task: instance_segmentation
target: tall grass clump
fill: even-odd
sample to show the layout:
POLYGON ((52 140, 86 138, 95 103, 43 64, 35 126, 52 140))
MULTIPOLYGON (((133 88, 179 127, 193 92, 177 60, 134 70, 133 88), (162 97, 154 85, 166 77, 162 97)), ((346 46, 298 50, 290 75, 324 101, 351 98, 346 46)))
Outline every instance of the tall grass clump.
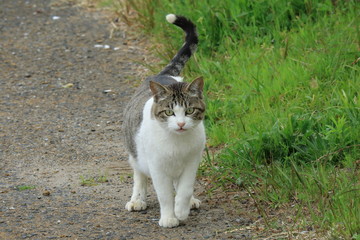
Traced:
MULTIPOLYGON (((256 202, 265 201, 275 206, 294 201, 299 207, 300 215, 311 220, 318 229, 326 231, 334 237, 355 238, 360 235, 360 198, 359 169, 360 149, 360 102, 359 98, 360 80, 360 3, 356 0, 338 1, 322 0, 302 1, 298 0, 282 1, 208 0, 204 1, 140 0, 130 0, 119 4, 128 9, 133 9, 137 13, 132 22, 140 23, 138 27, 162 44, 162 48, 153 49, 163 61, 156 70, 161 69, 177 51, 183 40, 183 33, 179 29, 169 26, 163 18, 169 13, 187 16, 195 22, 198 28, 200 43, 197 52, 185 69, 184 75, 190 79, 202 74, 206 81, 208 152, 218 150, 214 159, 206 159, 204 170, 225 185, 231 182, 247 189, 256 202)), ((107 0, 108 5, 115 0, 107 0)))

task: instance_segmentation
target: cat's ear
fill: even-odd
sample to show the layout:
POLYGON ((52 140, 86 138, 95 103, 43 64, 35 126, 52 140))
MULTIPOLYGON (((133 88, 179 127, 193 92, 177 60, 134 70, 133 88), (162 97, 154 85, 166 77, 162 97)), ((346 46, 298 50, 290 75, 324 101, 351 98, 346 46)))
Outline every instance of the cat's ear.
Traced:
POLYGON ((202 95, 204 84, 203 77, 199 77, 194 80, 186 87, 186 91, 188 91, 191 95, 195 95, 199 97, 202 97, 202 95))
POLYGON ((154 97, 155 102, 156 102, 162 98, 162 96, 166 95, 169 91, 168 88, 159 83, 152 81, 150 81, 150 89, 154 97))

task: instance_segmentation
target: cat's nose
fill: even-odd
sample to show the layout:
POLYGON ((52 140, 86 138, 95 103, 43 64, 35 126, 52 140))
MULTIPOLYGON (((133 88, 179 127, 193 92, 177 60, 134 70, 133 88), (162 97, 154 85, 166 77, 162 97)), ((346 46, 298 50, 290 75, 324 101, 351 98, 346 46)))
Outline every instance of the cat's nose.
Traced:
POLYGON ((183 128, 185 126, 185 122, 178 122, 177 125, 181 128, 183 128))

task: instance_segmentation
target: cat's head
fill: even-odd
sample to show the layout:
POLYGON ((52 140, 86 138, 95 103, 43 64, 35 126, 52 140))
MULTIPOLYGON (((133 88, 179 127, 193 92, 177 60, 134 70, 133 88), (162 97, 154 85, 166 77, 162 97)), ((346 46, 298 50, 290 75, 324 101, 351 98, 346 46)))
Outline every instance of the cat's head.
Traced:
POLYGON ((172 132, 180 134, 190 131, 200 123, 204 119, 205 105, 202 92, 204 83, 201 77, 194 80, 190 83, 180 82, 174 83, 166 86, 156 82, 150 81, 150 88, 153 94, 154 102, 152 109, 152 117, 159 121, 160 125, 172 132))

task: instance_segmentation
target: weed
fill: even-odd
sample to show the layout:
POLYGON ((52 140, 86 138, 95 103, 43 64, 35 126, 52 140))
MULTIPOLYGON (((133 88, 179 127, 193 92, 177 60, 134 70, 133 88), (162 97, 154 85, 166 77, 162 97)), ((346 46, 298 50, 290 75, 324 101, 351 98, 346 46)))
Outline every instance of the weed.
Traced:
POLYGON ((32 185, 18 185, 20 186, 16 186, 16 188, 18 191, 31 190, 36 188, 36 186, 32 185))
POLYGON ((95 176, 88 177, 80 176, 80 181, 81 179, 80 185, 83 186, 96 186, 100 183, 105 183, 109 181, 105 175, 102 175, 93 177, 95 176))

